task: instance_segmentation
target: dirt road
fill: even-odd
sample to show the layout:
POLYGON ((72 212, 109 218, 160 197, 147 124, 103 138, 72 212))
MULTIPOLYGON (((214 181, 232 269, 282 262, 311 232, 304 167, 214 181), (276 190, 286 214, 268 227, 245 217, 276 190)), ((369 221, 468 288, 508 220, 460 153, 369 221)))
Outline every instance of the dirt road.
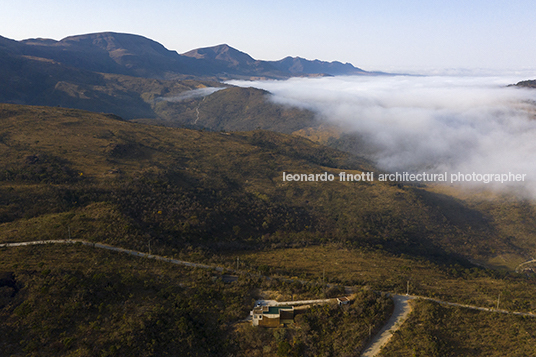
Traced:
POLYGON ((415 298, 411 296, 399 295, 392 295, 394 302, 394 309, 393 313, 388 321, 376 336, 372 340, 360 357, 374 357, 380 352, 381 348, 387 344, 395 331, 398 330, 403 323, 407 318, 412 310, 409 300, 415 298))

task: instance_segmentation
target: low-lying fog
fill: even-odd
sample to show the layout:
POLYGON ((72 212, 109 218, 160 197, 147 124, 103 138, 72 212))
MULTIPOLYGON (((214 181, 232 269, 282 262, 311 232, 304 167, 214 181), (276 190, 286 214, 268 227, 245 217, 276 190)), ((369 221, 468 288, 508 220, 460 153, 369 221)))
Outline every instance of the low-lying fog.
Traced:
POLYGON ((320 120, 339 124, 349 132, 357 134, 364 145, 361 154, 366 153, 381 169, 394 172, 440 172, 472 174, 526 174, 525 182, 493 183, 486 186, 526 189, 536 198, 536 89, 525 89, 506 86, 527 78, 504 77, 402 76, 353 76, 351 77, 297 78, 284 81, 231 81, 233 85, 261 88, 270 91, 274 102, 310 109, 317 113, 320 120))
POLYGON ((179 102, 198 98, 202 98, 221 90, 225 89, 227 87, 207 87, 186 91, 179 95, 170 97, 157 97, 155 101, 160 101, 179 102))

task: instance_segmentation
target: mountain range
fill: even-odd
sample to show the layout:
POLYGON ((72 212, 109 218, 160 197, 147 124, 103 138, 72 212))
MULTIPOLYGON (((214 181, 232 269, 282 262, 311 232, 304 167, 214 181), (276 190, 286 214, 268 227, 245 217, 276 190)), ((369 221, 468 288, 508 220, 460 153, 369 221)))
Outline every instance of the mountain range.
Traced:
POLYGON ((286 78, 299 75, 360 75, 369 73, 348 63, 334 62, 312 61, 297 57, 287 57, 278 61, 264 61, 254 59, 249 55, 225 44, 212 47, 195 49, 182 54, 167 49, 160 43, 138 35, 108 32, 66 37, 59 41, 39 38, 15 41, 0 36, 0 55, 4 61, 8 59, 15 61, 24 58, 38 59, 88 71, 161 79, 182 79, 196 77, 224 79, 256 77, 273 78, 286 78))
MULTIPOLYGON (((348 63, 312 61, 297 57, 288 57, 278 61, 263 61, 254 59, 249 55, 225 44, 212 47, 195 49, 182 54, 167 49, 161 44, 140 35, 107 32, 66 37, 60 41, 39 38, 16 41, 0 36, 0 102, 17 104, 57 106, 110 113, 129 119, 148 118, 169 121, 182 119, 181 125, 194 122, 198 103, 186 103, 157 102, 163 98, 173 98, 187 91, 210 87, 223 87, 222 81, 233 79, 283 79, 298 76, 354 75, 373 75, 378 73, 364 71, 348 63), (184 116, 185 111, 195 114, 184 116)), ((242 96, 244 107, 248 106, 248 96, 242 96)))

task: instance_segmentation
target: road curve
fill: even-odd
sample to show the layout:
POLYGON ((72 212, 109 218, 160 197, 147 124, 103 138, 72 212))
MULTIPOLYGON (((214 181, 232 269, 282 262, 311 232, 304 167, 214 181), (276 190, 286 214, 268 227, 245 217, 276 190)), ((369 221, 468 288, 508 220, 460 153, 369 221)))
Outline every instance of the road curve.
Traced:
POLYGON ((524 265, 532 263, 536 263, 536 259, 531 259, 531 260, 524 262, 520 264, 515 268, 515 272, 518 273, 520 268, 524 265))
MULTIPOLYGON (((393 332, 399 329, 410 313, 412 308, 408 301, 411 299, 423 299, 433 301, 437 303, 483 311, 492 312, 522 316, 536 317, 536 314, 516 312, 491 308, 486 308, 456 303, 448 302, 427 297, 410 295, 397 295, 392 295, 395 307, 392 315, 386 324, 380 331, 371 341, 361 356, 364 357, 371 357, 375 356, 380 352, 381 348, 387 344, 393 332)), ((210 269, 222 272, 224 271, 235 273, 242 273, 236 270, 184 261, 122 248, 111 246, 106 244, 89 242, 81 240, 72 240, 54 240, 8 243, 0 243, 0 248, 5 247, 12 247, 36 245, 57 244, 80 244, 97 248, 119 252, 135 256, 158 260, 180 265, 198 268, 210 269)))
POLYGON ((521 316, 536 317, 536 314, 510 311, 492 308, 487 308, 457 303, 448 302, 432 298, 412 295, 392 295, 393 300, 395 305, 394 310, 392 315, 384 327, 380 331, 371 341, 364 352, 362 353, 361 357, 373 357, 378 355, 380 351, 389 341, 393 333, 398 330, 408 317, 412 309, 411 305, 409 303, 409 299, 422 299, 445 305, 465 308, 475 310, 521 316))
POLYGON ((361 355, 361 357, 372 357, 377 356, 381 349, 383 347, 388 343, 394 332, 398 330, 409 315, 412 310, 409 300, 415 298, 414 296, 396 295, 392 295, 394 303, 394 309, 392 315, 384 326, 380 331, 370 342, 365 350, 361 355))

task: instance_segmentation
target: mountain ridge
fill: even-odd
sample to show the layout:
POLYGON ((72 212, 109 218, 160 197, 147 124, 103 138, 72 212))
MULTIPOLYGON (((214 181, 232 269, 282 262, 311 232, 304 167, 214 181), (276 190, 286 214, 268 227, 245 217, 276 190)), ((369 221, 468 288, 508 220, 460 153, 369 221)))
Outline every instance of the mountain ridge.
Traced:
POLYGON ((170 50, 158 42, 140 35, 114 32, 102 32, 69 36, 57 41, 52 39, 36 38, 17 41, 2 37, 0 48, 12 55, 23 55, 54 60, 67 66, 98 72, 128 75, 161 79, 174 79, 186 76, 214 77, 220 79, 241 79, 249 77, 262 77, 280 79, 300 75, 329 75, 374 74, 355 67, 351 63, 313 61, 298 57, 287 57, 278 61, 267 61, 255 59, 248 54, 226 44, 194 49, 181 54, 176 51, 170 50), (289 65, 289 58, 292 59, 293 64, 289 65))
POLYGON ((138 76, 136 77, 165 78, 168 72, 178 73, 183 72, 189 73, 193 71, 191 61, 181 56, 174 51, 167 50, 164 46, 157 42, 138 35, 110 32, 70 36, 58 41, 37 39, 23 40, 19 42, 23 54, 55 60, 67 66, 98 72, 138 76))
MULTIPOLYGON (((310 61, 300 58, 297 65, 288 64, 284 61, 264 61, 255 59, 248 54, 225 44, 191 50, 183 54, 168 49, 158 42, 139 35, 110 32, 70 36, 58 41, 52 39, 36 38, 17 41, 0 36, 0 102, 33 105, 57 106, 112 113, 128 119, 148 118, 169 120, 179 118, 184 122, 184 111, 195 113, 199 104, 194 102, 176 103, 155 102, 155 98, 172 98, 183 92, 208 87, 220 87, 223 81, 230 79, 286 79, 296 76, 319 76, 350 73, 369 74, 348 64, 337 62, 310 61)), ((256 116, 266 116, 258 110, 256 116)))
POLYGON ((292 57, 288 56, 278 61, 272 61, 271 63, 277 68, 284 71, 287 71, 294 74, 297 73, 311 74, 320 73, 325 73, 331 75, 358 75, 367 74, 368 72, 354 66, 348 62, 343 64, 342 62, 336 61, 329 62, 316 59, 311 61, 301 57, 292 57))

